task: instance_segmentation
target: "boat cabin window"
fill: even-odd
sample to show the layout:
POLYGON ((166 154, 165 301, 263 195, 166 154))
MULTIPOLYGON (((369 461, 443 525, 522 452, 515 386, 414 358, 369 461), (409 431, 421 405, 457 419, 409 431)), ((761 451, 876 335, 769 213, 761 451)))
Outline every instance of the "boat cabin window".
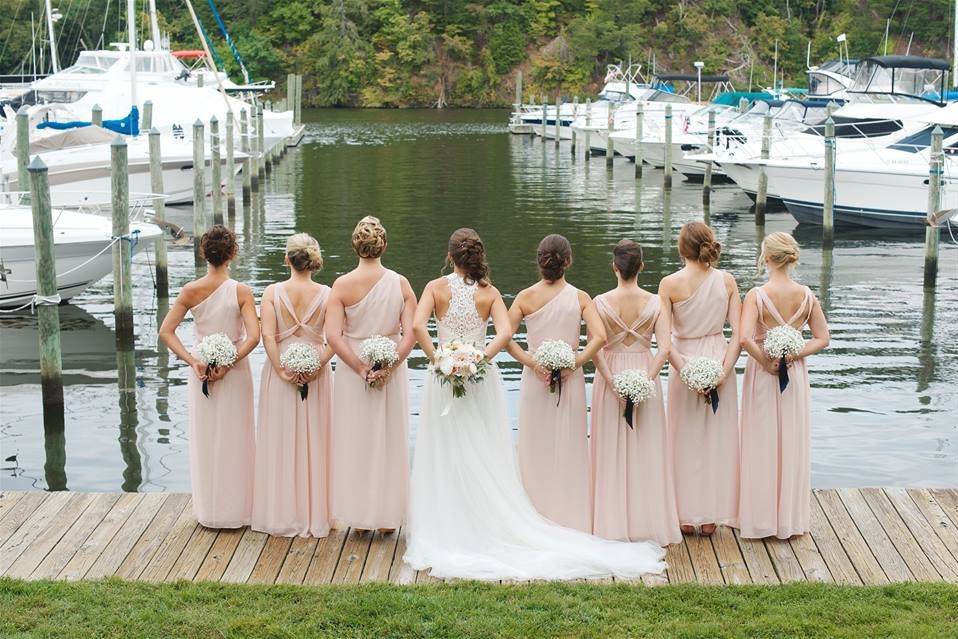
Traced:
MULTIPOLYGON (((901 130, 904 126, 900 120, 866 120, 850 118, 832 116, 835 123, 835 137, 856 139, 886 136, 901 130)), ((825 125, 823 122, 808 127, 804 132, 815 135, 824 136, 825 125)))
MULTIPOLYGON (((916 153, 921 151, 930 147, 931 141, 931 136, 935 125, 930 125, 925 128, 909 136, 890 146, 890 148, 902 151, 916 153)), ((945 140, 958 135, 958 127, 954 126, 946 126, 942 128, 945 140)), ((953 154, 958 150, 954 147, 958 144, 958 140, 954 140, 950 145, 947 145, 946 152, 953 154)))
POLYGON ((598 95, 600 99, 610 102, 619 103, 631 101, 631 97, 624 92, 608 90, 605 90, 598 95))
POLYGON ((858 93, 879 94, 902 96, 912 96, 928 100, 941 101, 940 90, 943 80, 943 70, 930 68, 888 67, 884 67, 874 62, 866 61, 861 64, 854 81, 849 91, 858 93))
POLYGON ((845 87, 841 82, 831 77, 818 73, 809 73, 808 86, 808 91, 807 95, 812 96, 827 96, 842 91, 845 87))

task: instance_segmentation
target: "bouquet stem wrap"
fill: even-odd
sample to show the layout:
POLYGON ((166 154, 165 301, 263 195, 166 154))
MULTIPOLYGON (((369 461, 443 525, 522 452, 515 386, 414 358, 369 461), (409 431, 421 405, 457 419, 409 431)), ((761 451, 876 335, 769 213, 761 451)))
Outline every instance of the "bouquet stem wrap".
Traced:
POLYGON ((550 374, 550 392, 556 394, 557 394, 557 401, 556 406, 558 407, 561 399, 562 385, 562 371, 557 369, 558 370, 552 370, 550 374))
POLYGON ((713 388, 709 390, 708 397, 708 403, 712 406, 713 414, 717 413, 718 408, 719 404, 719 395, 717 389, 713 388))
POLYGON ((626 422, 629 427, 634 430, 633 421, 633 417, 634 413, 635 405, 634 401, 629 397, 627 397, 625 410, 623 415, 626 422))
POLYGON ((780 392, 784 392, 789 383, 788 367, 786 358, 783 355, 780 359, 780 363, 778 371, 778 376, 780 392))

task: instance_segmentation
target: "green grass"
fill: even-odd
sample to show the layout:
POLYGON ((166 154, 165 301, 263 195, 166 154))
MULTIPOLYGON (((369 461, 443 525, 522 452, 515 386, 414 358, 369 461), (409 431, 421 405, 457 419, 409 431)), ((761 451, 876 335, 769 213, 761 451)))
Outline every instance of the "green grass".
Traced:
POLYGON ((501 586, 466 582, 405 587, 385 585, 303 587, 291 586, 246 586, 181 583, 157 585, 116 581, 70 583, 0 580, 0 634, 1 638, 52 637, 194 638, 407 637, 597 637, 784 637, 914 637, 919 638, 958 637, 958 585, 910 584, 865 588, 802 584, 771 587, 633 586, 578 583, 501 586))

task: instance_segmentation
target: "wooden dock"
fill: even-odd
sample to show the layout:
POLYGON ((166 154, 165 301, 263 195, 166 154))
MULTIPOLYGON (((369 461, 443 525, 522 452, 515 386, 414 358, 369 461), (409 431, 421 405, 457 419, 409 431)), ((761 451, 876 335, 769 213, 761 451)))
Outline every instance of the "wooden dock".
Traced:
MULTIPOLYGON (((406 542, 402 535, 336 530, 324 539, 274 537, 249 530, 209 530, 196 524, 188 494, 141 493, 1 492, 0 497, 0 576, 24 579, 96 579, 113 576, 131 580, 309 584, 388 582, 403 584, 435 582, 427 573, 418 573, 402 562, 406 542)), ((877 585, 903 581, 958 582, 958 489, 869 489, 816 490, 811 503, 811 534, 789 540, 743 540, 732 529, 720 528, 711 538, 689 537, 667 549, 668 575, 644 578, 648 585, 695 582, 703 584, 771 584, 806 581, 859 585, 877 585)))

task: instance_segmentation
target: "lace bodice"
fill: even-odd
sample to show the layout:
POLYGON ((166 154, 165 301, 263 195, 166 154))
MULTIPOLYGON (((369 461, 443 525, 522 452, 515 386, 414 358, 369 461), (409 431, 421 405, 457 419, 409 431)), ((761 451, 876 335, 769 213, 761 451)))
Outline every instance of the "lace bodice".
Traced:
POLYGON ((438 341, 442 343, 457 339, 477 345, 482 345, 485 341, 487 322, 482 320, 476 308, 475 299, 476 284, 468 284, 457 274, 453 273, 446 276, 451 292, 451 297, 447 311, 441 320, 437 320, 438 341))

